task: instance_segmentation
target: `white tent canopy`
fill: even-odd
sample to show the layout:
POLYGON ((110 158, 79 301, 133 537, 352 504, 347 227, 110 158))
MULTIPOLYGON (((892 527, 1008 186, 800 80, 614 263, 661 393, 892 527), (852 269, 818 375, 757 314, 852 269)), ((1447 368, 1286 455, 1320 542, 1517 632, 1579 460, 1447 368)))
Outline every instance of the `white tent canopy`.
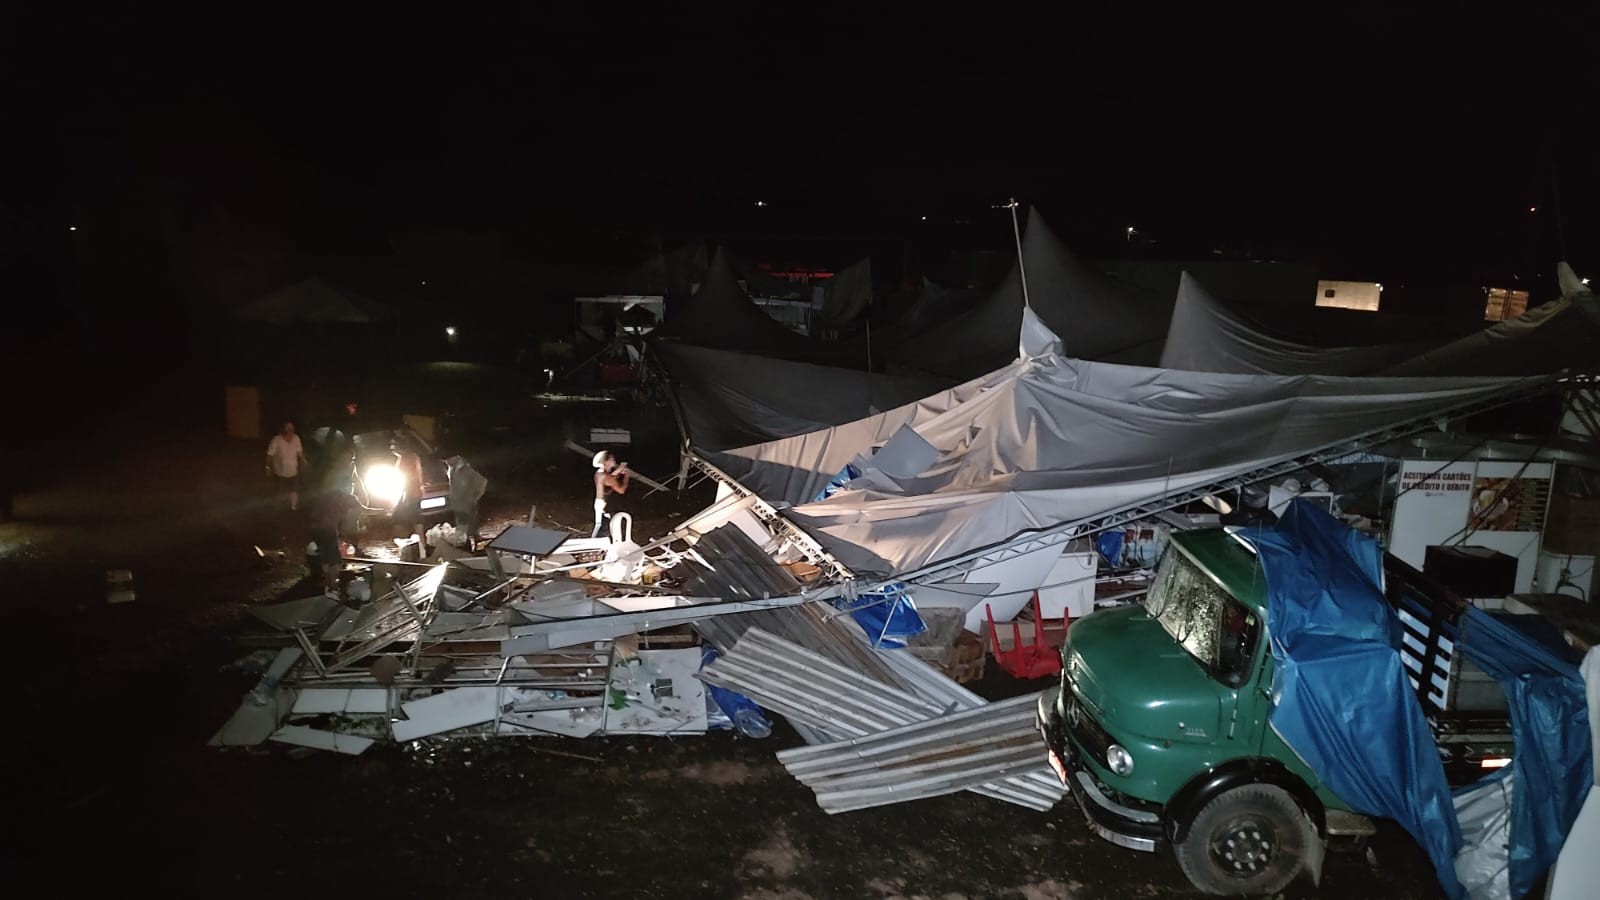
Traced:
POLYGON ((782 440, 702 455, 765 499, 796 504, 787 513, 852 570, 888 574, 907 572, 1057 524, 1120 509, 1190 486, 1199 486, 1356 437, 1531 387, 1542 379, 1490 378, 1357 378, 1200 373, 1086 362, 1063 357, 1059 340, 1032 312, 1023 314, 1021 359, 996 372, 877 416, 782 440), (896 478, 871 466, 870 453, 908 425, 937 452, 933 462, 910 475, 896 478), (863 475, 826 500, 809 502, 852 461, 864 467, 863 475))

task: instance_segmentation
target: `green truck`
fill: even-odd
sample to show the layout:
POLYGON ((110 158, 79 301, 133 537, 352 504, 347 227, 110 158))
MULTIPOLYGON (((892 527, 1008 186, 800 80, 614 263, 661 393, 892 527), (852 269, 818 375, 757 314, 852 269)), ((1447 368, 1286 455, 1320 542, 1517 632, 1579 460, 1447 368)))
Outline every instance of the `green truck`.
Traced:
MULTIPOLYGON (((1120 846, 1151 853, 1169 847, 1196 888, 1219 895, 1277 892, 1303 871, 1317 877, 1326 848, 1341 843, 1359 847, 1374 827, 1334 795, 1268 724, 1274 669, 1265 578, 1253 548, 1227 528, 1174 533, 1143 604, 1103 611, 1073 623, 1064 646, 1062 684, 1040 696, 1039 721, 1053 768, 1071 791, 1093 832, 1120 846)), ((1449 769, 1464 781, 1501 762, 1510 740, 1503 693, 1488 691, 1476 699, 1462 682, 1464 662, 1452 653, 1461 600, 1397 559, 1385 559, 1385 592, 1410 638, 1401 649, 1449 769)))

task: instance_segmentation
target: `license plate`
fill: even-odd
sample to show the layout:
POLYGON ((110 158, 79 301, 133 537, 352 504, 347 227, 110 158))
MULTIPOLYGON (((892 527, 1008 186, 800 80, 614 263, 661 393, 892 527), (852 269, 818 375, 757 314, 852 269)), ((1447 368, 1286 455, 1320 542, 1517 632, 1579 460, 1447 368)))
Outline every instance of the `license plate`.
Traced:
POLYGON ((1064 764, 1056 752, 1052 749, 1047 749, 1048 762, 1050 766, 1064 786, 1068 786, 1068 776, 1064 764))

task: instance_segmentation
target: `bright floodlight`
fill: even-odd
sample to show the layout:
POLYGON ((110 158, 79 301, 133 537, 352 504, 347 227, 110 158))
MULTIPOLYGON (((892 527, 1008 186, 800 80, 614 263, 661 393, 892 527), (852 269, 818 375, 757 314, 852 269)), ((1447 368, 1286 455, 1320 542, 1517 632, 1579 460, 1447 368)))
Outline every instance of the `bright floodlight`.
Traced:
POLYGON ((457 329, 453 326, 446 326, 445 331, 447 337, 454 338, 457 333, 457 329))
POLYGON ((77 231, 77 227, 75 226, 69 226, 68 229, 71 233, 77 231))
POLYGON ((405 482, 403 475, 397 467, 390 465, 376 465, 366 470, 363 480, 369 496, 369 500, 391 505, 398 503, 404 494, 405 482))

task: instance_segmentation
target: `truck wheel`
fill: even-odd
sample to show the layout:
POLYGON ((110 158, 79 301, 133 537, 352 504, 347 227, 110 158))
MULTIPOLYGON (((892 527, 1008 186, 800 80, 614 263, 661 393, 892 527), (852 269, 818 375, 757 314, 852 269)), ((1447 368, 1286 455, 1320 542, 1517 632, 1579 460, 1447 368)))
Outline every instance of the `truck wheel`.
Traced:
POLYGON ((1301 870, 1306 850, 1316 837, 1302 811, 1289 794, 1271 785, 1255 784, 1232 789, 1209 802, 1195 818, 1185 839, 1174 848, 1179 864, 1192 884, 1204 892, 1220 895, 1272 894, 1285 888, 1301 870))

